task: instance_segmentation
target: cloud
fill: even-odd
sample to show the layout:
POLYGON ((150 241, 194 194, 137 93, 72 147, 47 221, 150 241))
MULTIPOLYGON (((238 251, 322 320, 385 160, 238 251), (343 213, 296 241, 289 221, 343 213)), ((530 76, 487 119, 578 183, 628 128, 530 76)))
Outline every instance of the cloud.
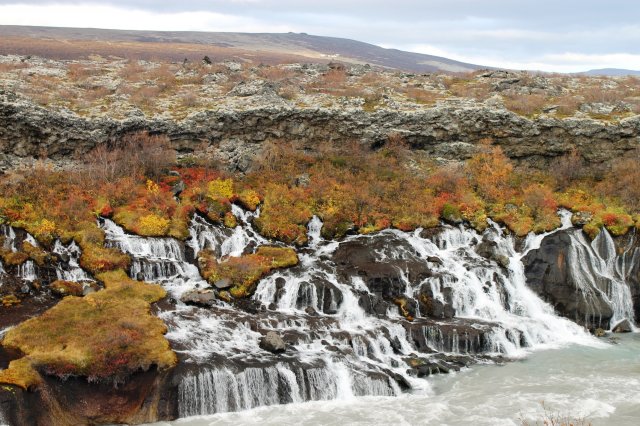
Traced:
POLYGON ((513 68, 530 68, 559 71, 579 71, 578 67, 612 67, 639 68, 636 52, 640 34, 640 24, 636 21, 640 13, 640 2, 621 0, 539 0, 535 1, 485 0, 327 0, 320 2, 293 0, 197 0, 180 2, 164 0, 111 0, 91 4, 81 0, 18 0, 0 0, 0 24, 87 27, 123 29, 264 32, 305 32, 311 34, 349 38, 385 46, 448 57, 472 63, 513 68))
POLYGON ((0 5, 0 25, 24 25, 68 27, 124 29, 181 31, 227 31, 250 32, 287 32, 292 30, 292 26, 275 24, 249 17, 205 11, 201 12, 160 12, 138 9, 127 9, 115 6, 105 5, 79 4, 75 5, 67 4, 60 5, 0 5))

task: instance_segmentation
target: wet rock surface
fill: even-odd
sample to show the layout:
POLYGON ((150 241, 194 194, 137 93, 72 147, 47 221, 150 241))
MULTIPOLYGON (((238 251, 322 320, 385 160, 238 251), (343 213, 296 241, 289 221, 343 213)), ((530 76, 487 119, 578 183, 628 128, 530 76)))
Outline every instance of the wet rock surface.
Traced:
POLYGON ((570 252, 572 246, 571 231, 560 231, 545 238, 542 242, 540 248, 529 253, 524 260, 526 266, 525 271, 529 287, 554 306, 555 310, 561 314, 591 328, 603 328, 608 329, 613 312, 605 299, 605 295, 599 292, 584 294, 579 281, 581 277, 572 274, 570 252))
POLYGON ((263 349, 272 353, 276 354, 285 352, 286 348, 286 344, 282 337, 277 333, 273 331, 269 331, 265 336, 261 338, 259 346, 263 349))

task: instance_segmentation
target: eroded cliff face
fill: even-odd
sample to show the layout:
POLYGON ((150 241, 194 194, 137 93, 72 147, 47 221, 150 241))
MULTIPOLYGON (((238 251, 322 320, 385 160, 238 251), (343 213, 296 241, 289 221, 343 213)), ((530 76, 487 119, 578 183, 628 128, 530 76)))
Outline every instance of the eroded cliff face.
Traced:
POLYGON ((135 373, 125 383, 115 386, 110 383, 90 383, 84 378, 71 378, 65 381, 49 377, 35 391, 28 391, 15 387, 5 387, 0 394, 0 405, 6 421, 12 425, 39 425, 43 426, 89 424, 136 424, 152 422, 162 419, 171 419, 177 417, 176 397, 172 394, 176 387, 171 385, 172 373, 152 371, 135 373))
POLYGON ((207 153, 235 170, 248 170, 266 142, 277 140, 294 141, 306 150, 316 150, 320 145, 329 143, 338 146, 356 141, 366 146, 376 147, 385 143, 390 135, 401 135, 419 155, 443 160, 458 161, 467 158, 475 152, 481 138, 492 138, 510 158, 543 169, 555 158, 577 149, 589 167, 605 168, 615 159, 640 146, 640 116, 634 116, 615 122, 600 121, 588 118, 554 118, 547 116, 528 119, 487 102, 448 100, 417 110, 381 109, 371 112, 358 108, 297 107, 289 104, 261 102, 249 103, 241 108, 224 108, 194 112, 182 120, 138 115, 119 120, 105 116, 97 118, 85 118, 65 110, 48 110, 7 91, 0 91, 0 151, 3 155, 2 168, 6 169, 26 160, 44 157, 60 162, 78 159, 98 145, 112 143, 128 133, 146 130, 153 134, 166 134, 180 154, 207 153))

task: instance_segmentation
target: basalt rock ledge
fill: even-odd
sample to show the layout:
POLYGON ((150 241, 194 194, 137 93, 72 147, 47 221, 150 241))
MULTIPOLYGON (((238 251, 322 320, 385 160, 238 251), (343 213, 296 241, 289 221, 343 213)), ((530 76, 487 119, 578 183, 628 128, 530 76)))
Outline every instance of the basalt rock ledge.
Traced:
POLYGON ((332 107, 300 106, 284 102, 269 102, 260 95, 249 97, 245 104, 191 112, 182 120, 158 116, 149 117, 140 112, 121 120, 110 117, 108 113, 98 117, 82 117, 68 110, 43 108, 9 91, 0 91, 0 168, 5 169, 43 156, 62 164, 81 157, 99 144, 112 144, 125 134, 141 131, 167 136, 179 154, 208 153, 235 170, 249 170, 266 142, 277 140, 293 140, 306 150, 313 151, 321 144, 328 143, 338 146, 354 141, 376 148, 385 144, 390 135, 401 135, 418 154, 447 161, 460 161, 475 153, 480 139, 492 138, 511 159, 540 168, 546 167, 555 158, 577 149, 590 167, 606 167, 615 159, 640 146, 640 115, 610 122, 585 118, 558 118, 544 114, 529 120, 488 101, 481 103, 470 100, 451 99, 440 101, 433 106, 414 109, 398 109, 382 108, 370 111, 355 107, 343 108, 332 107))

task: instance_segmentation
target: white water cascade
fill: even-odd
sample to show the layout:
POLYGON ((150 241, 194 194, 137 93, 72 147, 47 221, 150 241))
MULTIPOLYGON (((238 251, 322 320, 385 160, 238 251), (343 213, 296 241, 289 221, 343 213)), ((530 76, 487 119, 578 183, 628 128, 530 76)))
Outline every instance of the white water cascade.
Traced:
MULTIPOLYGON (((341 241, 326 241, 321 236, 322 222, 315 216, 308 226, 309 245, 298 250, 300 264, 293 268, 276 271, 260 281, 251 299, 235 306, 218 299, 211 307, 188 306, 178 300, 185 291, 208 288, 192 259, 202 249, 212 249, 219 258, 253 252, 258 245, 269 243, 252 228, 251 221, 258 213, 246 213, 235 205, 233 211, 240 223, 234 230, 212 224, 196 214, 191 223, 189 239, 184 243, 168 238, 146 238, 129 235, 108 219, 102 224, 109 244, 133 256, 131 276, 164 285, 176 300, 175 309, 159 313, 169 328, 167 337, 181 357, 178 406, 181 417, 247 409, 265 405, 370 395, 397 395, 408 389, 418 392, 429 387, 426 376, 458 369, 478 360, 496 356, 519 357, 534 349, 575 343, 594 346, 600 344, 580 326, 559 316, 527 286, 522 257, 539 246, 545 235, 528 237, 518 252, 515 240, 494 224, 482 235, 466 228, 443 225, 439 231, 428 235, 420 230, 408 233, 390 229, 373 235, 350 236, 341 241), (270 330, 282 335, 290 348, 280 355, 264 350, 258 342, 270 330), (482 243, 491 247, 492 256, 480 255, 482 243)), ((623 278, 633 267, 634 255, 612 261, 609 242, 597 240, 590 246, 604 261, 597 271, 618 277, 628 293, 611 291, 611 302, 619 307, 632 302, 623 278)), ((563 230, 570 227, 569 215, 563 214, 563 230)), ((622 307, 619 316, 629 318, 629 307, 622 307)))
POLYGON ((196 266, 186 260, 184 244, 172 238, 147 238, 128 234, 111 220, 105 219, 102 224, 108 246, 115 247, 132 256, 132 262, 130 274, 135 279, 162 284, 174 297, 178 298, 187 290, 207 285, 200 275, 196 266))
POLYGON ((604 228, 590 244, 586 239, 583 233, 577 230, 569 233, 572 241, 569 252, 569 262, 570 270, 574 283, 578 285, 586 304, 592 306, 590 310, 595 316, 598 310, 594 298, 603 298, 614 311, 610 321, 611 327, 626 319, 634 324, 634 313, 630 289, 627 283, 640 258, 640 248, 629 246, 621 254, 617 253, 613 239, 607 230, 604 228))
POLYGON ((91 282, 94 280, 79 266, 79 259, 81 255, 80 247, 73 241, 65 246, 61 241, 57 240, 54 245, 53 252, 67 261, 65 262, 59 262, 56 266, 56 275, 58 280, 63 280, 73 282, 91 282))

